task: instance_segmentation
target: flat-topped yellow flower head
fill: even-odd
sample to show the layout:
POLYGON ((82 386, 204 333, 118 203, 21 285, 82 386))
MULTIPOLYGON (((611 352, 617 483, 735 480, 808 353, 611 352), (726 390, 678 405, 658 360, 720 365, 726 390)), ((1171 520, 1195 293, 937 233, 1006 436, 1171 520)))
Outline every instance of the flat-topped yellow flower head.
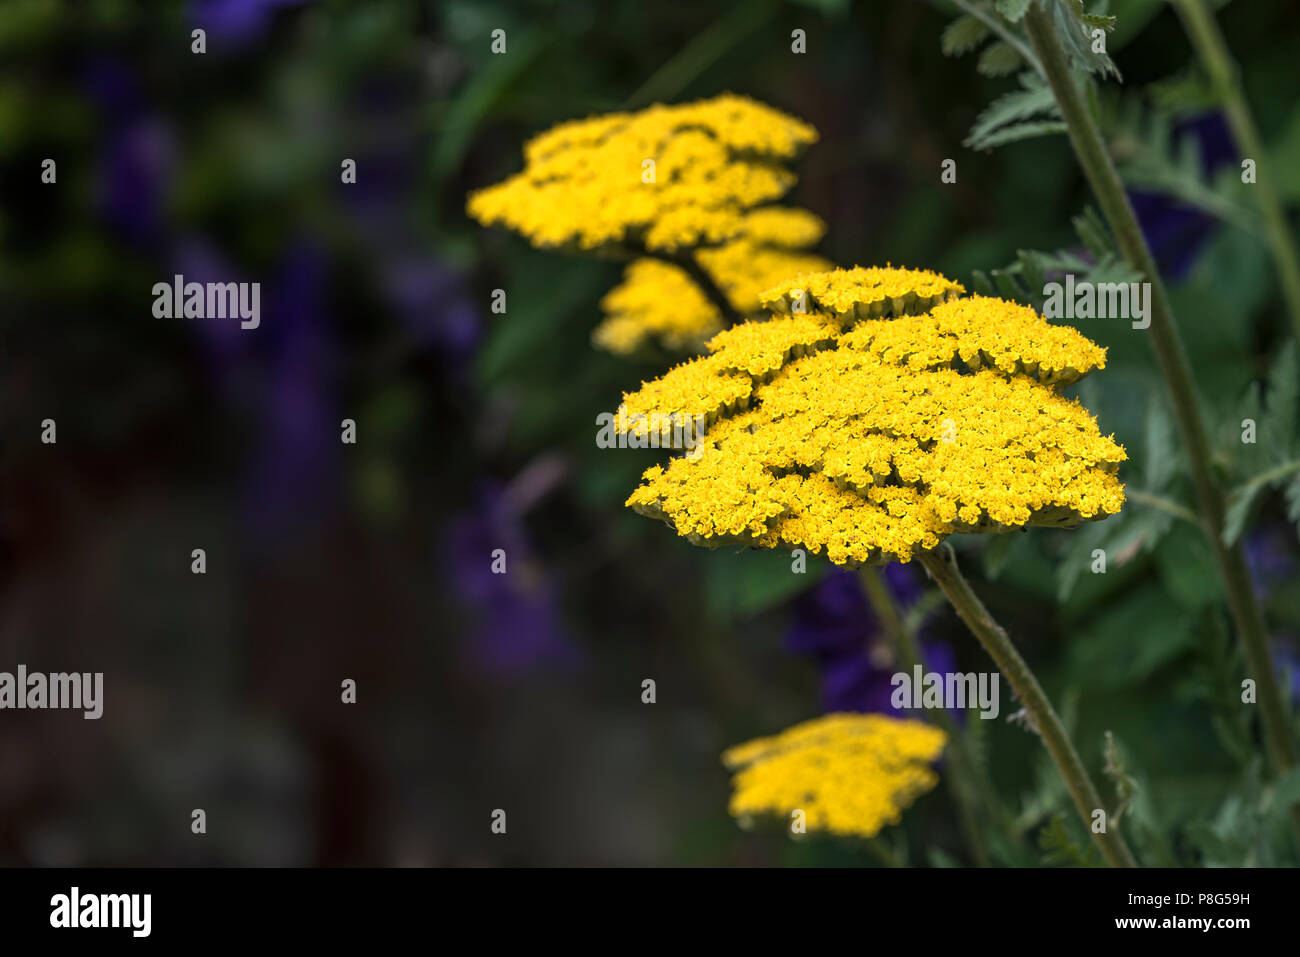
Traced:
MULTIPOLYGON (((672 263, 645 257, 628 265, 623 282, 604 297, 601 304, 606 317, 593 334, 595 344, 615 354, 629 354, 651 340, 670 350, 702 351, 706 341, 726 326, 724 316, 686 272, 672 263)), ((762 206, 742 216, 739 235, 721 246, 695 251, 696 261, 727 299, 738 315, 747 316, 760 312, 759 293, 786 276, 831 268, 830 262, 805 250, 820 241, 826 226, 818 217, 804 210, 762 206)))
POLYGON ((791 314, 739 325, 710 339, 709 354, 678 366, 625 398, 627 431, 639 433, 651 422, 702 416, 708 430, 690 453, 649 469, 626 503, 642 514, 662 519, 694 544, 712 547, 734 544, 825 551, 832 562, 849 566, 909 559, 955 532, 1002 532, 1031 525, 1070 526, 1119 512, 1125 499, 1117 470, 1126 455, 1078 401, 1061 396, 1058 387, 1104 365, 1105 351, 1071 328, 1052 325, 1028 307, 982 296, 960 297, 961 287, 935 274, 914 270, 844 270, 799 278, 762 295, 769 303, 786 302, 791 314), (889 318, 857 318, 860 309, 888 309, 889 318))
POLYGON ((930 765, 939 758, 947 740, 943 731, 922 722, 876 714, 838 713, 803 723, 772 737, 757 739, 726 751, 722 762, 735 771, 729 813, 742 821, 758 815, 778 815, 788 821, 794 811, 804 811, 807 829, 872 838, 884 827, 899 823, 903 811, 920 795, 932 789, 939 779, 930 765))
POLYGON ((818 137, 811 125, 745 97, 730 94, 677 106, 656 105, 638 112, 618 113, 561 124, 525 145, 525 170, 503 182, 471 195, 467 212, 483 224, 505 226, 525 235, 535 246, 592 251, 610 247, 672 253, 704 245, 714 245, 740 235, 744 211, 780 198, 795 181, 785 165, 818 137))

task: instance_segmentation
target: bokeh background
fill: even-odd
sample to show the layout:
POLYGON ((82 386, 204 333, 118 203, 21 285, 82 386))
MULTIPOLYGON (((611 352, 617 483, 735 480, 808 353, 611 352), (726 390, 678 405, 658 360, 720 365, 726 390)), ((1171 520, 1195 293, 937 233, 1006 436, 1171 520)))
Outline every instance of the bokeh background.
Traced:
MULTIPOLYGON (((778 824, 742 829, 728 817, 724 747, 836 708, 879 708, 893 668, 856 580, 816 559, 794 576, 788 555, 697 550, 621 505, 656 452, 596 448, 596 416, 671 361, 661 354, 617 359, 590 345, 600 297, 619 280, 619 266, 547 253, 466 220, 465 194, 519 170, 525 139, 567 118, 735 91, 806 118, 820 130, 791 199, 829 222, 821 253, 844 266, 890 262, 938 269, 960 281, 1013 263, 1019 250, 1083 249, 1071 222, 1091 201, 1064 137, 1044 137, 981 153, 961 145, 977 113, 1016 83, 940 52, 940 33, 956 12, 944 4, 771 0, 731 3, 223 0, 174 2, 3 0, 0 24, 0 670, 104 671, 105 715, 96 723, 75 712, 0 712, 0 863, 320 865, 875 864, 855 842, 789 839, 778 824), (172 277, 262 282, 262 326, 153 317, 151 286, 172 277), (357 445, 340 443, 340 419, 357 420, 357 445), (490 573, 492 549, 507 550, 508 575, 490 573), (191 834, 191 809, 207 811, 208 834, 191 834), (957 159, 957 184, 939 183, 943 159, 957 159), (40 443, 42 419, 56 419, 58 444, 40 443), (508 291, 507 314, 488 311, 494 288, 508 291), (190 53, 192 28, 207 30, 207 53, 190 53), (57 160, 57 184, 40 183, 42 159, 57 160), (489 52, 495 28, 507 30, 507 55, 489 52), (508 834, 490 833, 495 808, 507 810, 508 834), (793 29, 806 30, 808 54, 791 54, 793 29), (191 550, 202 547, 208 573, 190 574, 191 550), (340 163, 356 160, 356 185, 340 183, 340 163), (339 701, 346 678, 358 682, 356 705, 339 701), (657 703, 641 703, 643 679, 656 680, 657 703)), ((1206 547, 1186 522, 1132 504, 1121 517, 1085 529, 956 542, 964 565, 1066 713, 1087 763, 1102 775, 1104 732, 1112 731, 1130 783, 1132 841, 1148 863, 1227 864, 1295 861, 1262 809, 1256 733, 1235 701, 1241 670, 1206 547), (1087 572, 1091 547, 1112 553, 1106 576, 1087 572)), ((1221 114, 1199 93, 1182 24, 1162 2, 1127 0, 1109 45, 1125 83, 1111 86, 1111 148, 1134 169, 1133 199, 1165 271, 1206 405, 1223 419, 1221 467, 1246 469, 1230 425, 1244 397, 1271 381, 1288 329, 1271 261, 1250 216, 1223 216, 1214 177, 1240 162, 1221 114), (1181 148, 1148 136, 1142 117, 1160 119, 1181 148), (1196 150, 1177 181, 1176 149, 1196 150)), ((1145 333, 1096 319, 1082 331, 1111 348, 1109 367, 1083 384, 1086 402, 1131 453, 1126 481, 1176 502, 1190 501, 1145 333)), ((1300 202, 1300 80, 1293 4, 1256 0, 1220 11, 1284 201, 1300 202)), ((975 729, 992 777, 1026 836, 1019 862, 1075 863, 1070 843, 1087 844, 1004 687, 1002 716, 975 729)), ((1300 614, 1297 531, 1282 493, 1261 495, 1245 535, 1284 679, 1295 695, 1300 614)), ((987 671, 985 656, 912 566, 890 571, 890 586, 924 623, 926 656, 935 667, 987 671)), ((922 798, 885 840, 913 864, 969 863, 943 788, 922 798)))

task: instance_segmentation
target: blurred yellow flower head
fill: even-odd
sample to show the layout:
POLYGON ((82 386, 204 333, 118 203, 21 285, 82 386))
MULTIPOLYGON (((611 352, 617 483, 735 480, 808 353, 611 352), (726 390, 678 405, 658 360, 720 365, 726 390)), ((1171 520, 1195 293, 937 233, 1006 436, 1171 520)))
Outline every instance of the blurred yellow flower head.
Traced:
POLYGON ((656 105, 635 113, 617 113, 561 124, 526 144, 524 171, 469 197, 468 213, 483 224, 508 226, 540 247, 568 247, 589 252, 610 246, 669 253, 726 240, 740 234, 743 211, 780 198, 794 182, 794 175, 783 166, 817 138, 816 130, 795 118, 745 97, 730 94, 677 106, 656 105))
MULTIPOLYGON (((725 318, 688 274, 675 264, 652 258, 642 258, 627 266, 623 282, 604 297, 601 304, 606 316, 593 335, 593 341, 600 347, 617 354, 630 354, 648 341, 656 341, 670 350, 702 351, 706 341, 725 327, 725 318)), ((735 313, 744 316, 760 312, 759 294, 785 277, 832 268, 830 262, 805 250, 819 242, 826 228, 818 216, 803 210, 771 206, 755 209, 741 216, 738 236, 720 246, 696 250, 694 258, 728 300, 735 313)))
POLYGON ((937 775, 929 765, 939 758, 947 740, 943 731, 922 722, 876 714, 832 714, 794 726, 776 736, 757 739, 727 750, 722 757, 725 765, 735 771, 729 812, 741 821, 757 815, 773 814, 788 818, 796 811, 804 811, 808 829, 873 838, 884 827, 898 823, 902 812, 920 795, 935 787, 937 775))
POLYGON ((933 272, 887 267, 796 276, 760 295, 779 315, 723 331, 708 342, 709 354, 678 366, 625 398, 628 428, 637 430, 651 413, 669 418, 703 414, 708 430, 693 456, 648 469, 627 504, 643 514, 662 519, 696 545, 804 548, 845 566, 908 559, 954 532, 999 532, 1031 525, 1071 526, 1119 512, 1125 497, 1116 473, 1126 454, 1110 437, 1102 437, 1089 411, 1057 390, 1105 363, 1105 352, 1072 328, 1053 326, 1030 308, 983 296, 962 297, 963 287, 933 272))

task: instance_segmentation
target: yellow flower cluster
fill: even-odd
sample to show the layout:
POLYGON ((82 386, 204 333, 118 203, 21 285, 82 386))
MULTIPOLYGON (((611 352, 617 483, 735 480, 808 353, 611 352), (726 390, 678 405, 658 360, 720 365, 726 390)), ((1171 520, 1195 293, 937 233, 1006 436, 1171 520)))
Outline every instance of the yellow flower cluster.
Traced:
POLYGON ((797 119, 745 97, 729 94, 679 106, 657 105, 636 113, 619 113, 565 123, 535 138, 525 148, 525 170, 505 181, 470 196, 468 213, 484 224, 506 226, 526 236, 534 245, 590 251, 610 247, 671 253, 701 245, 717 244, 742 234, 744 211, 780 198, 795 181, 784 165, 818 137, 815 130, 797 119))
POLYGON ((953 366, 959 360, 964 367, 975 371, 987 365, 1007 374, 1030 375, 1047 384, 1068 384, 1105 365, 1105 351, 1072 328, 1051 325, 1030 308, 978 296, 951 300, 933 308, 929 313, 890 320, 862 322, 844 338, 840 345, 871 352, 891 364, 918 370, 953 366))
POLYGON ((1126 453, 1111 438, 1102 436, 1088 410, 1057 392, 1057 384, 1104 364, 1104 352, 1073 330, 1052 326, 1030 309, 985 296, 947 300, 952 283, 933 275, 894 269, 877 275, 875 285, 918 304, 942 297, 927 313, 855 322, 856 303, 835 295, 845 287, 843 273, 801 278, 800 285, 838 303, 837 314, 799 313, 743 324, 713 337, 708 355, 683 364, 624 398, 629 432, 642 431, 653 414, 684 420, 703 413, 708 432, 691 454, 648 469, 627 503, 639 512, 663 520, 696 545, 804 548, 845 566, 909 559, 954 532, 998 532, 1030 525, 1070 526, 1118 512, 1125 498, 1116 472, 1126 453))
POLYGON ((887 267, 843 269, 799 275, 760 293, 760 301, 775 312, 785 313, 811 311, 815 308, 845 319, 865 319, 919 312, 959 295, 966 290, 959 284, 932 271, 887 267))
POLYGON ((933 788, 939 778, 929 765, 938 759, 947 741, 943 731, 921 722, 876 714, 839 713, 799 724, 776 736, 758 739, 728 750, 722 760, 735 773, 729 812, 742 821, 756 815, 775 814, 789 820, 794 811, 804 811, 807 829, 872 838, 883 828, 899 822, 902 812, 919 796, 933 788))
MULTIPOLYGON (((659 341, 666 349, 699 351, 706 340, 724 327, 724 317, 685 271, 670 263, 650 258, 636 260, 626 269, 624 281, 601 300, 606 317, 593 334, 595 345, 617 354, 630 354, 648 341, 659 341)), ((699 265, 727 297, 736 313, 747 316, 760 311, 759 293, 786 276, 831 268, 829 262, 804 250, 819 242, 826 226, 816 215, 803 210, 762 206, 742 216, 739 237, 717 247, 697 250, 694 255, 699 265)))

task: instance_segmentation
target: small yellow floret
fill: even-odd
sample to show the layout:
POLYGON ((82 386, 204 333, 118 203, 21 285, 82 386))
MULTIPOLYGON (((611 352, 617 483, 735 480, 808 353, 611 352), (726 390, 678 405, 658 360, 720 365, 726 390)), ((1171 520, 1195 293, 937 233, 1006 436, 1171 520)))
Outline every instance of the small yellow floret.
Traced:
POLYGON ((903 811, 920 795, 932 789, 939 779, 930 764, 939 758, 947 741, 943 731, 918 721, 875 714, 838 713, 803 723, 772 737, 761 738, 729 749, 722 757, 726 766, 736 771, 729 812, 741 821, 756 815, 778 815, 788 821, 794 812, 803 811, 808 829, 873 838, 884 827, 899 823, 903 811))

